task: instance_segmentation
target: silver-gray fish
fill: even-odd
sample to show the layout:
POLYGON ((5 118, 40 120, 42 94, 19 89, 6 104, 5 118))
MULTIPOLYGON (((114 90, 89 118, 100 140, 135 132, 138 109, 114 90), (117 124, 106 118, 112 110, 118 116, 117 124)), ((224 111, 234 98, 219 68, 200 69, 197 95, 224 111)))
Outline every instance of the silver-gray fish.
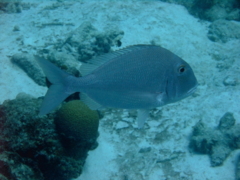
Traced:
POLYGON ((102 107, 107 107, 129 109, 138 109, 138 125, 140 129, 144 125, 144 121, 148 118, 148 110, 160 106, 180 100, 192 94, 195 90, 197 86, 197 81, 192 69, 187 62, 168 50, 159 46, 151 45, 135 45, 95 58, 88 63, 82 65, 80 70, 84 77, 75 77, 63 71, 48 61, 40 57, 36 57, 37 61, 49 80, 52 84, 48 90, 40 109, 40 115, 46 114, 57 107, 63 100, 73 93, 77 92, 81 92, 81 100, 85 102, 91 109, 99 109, 102 107))

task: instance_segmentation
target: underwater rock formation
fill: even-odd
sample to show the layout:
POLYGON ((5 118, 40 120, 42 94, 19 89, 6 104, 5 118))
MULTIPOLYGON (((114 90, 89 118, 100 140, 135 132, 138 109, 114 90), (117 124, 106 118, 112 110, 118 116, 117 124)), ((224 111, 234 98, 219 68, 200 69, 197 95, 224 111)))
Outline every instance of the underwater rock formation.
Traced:
MULTIPOLYGON (((45 75, 42 70, 39 66, 35 59, 33 55, 25 53, 18 53, 14 55, 13 55, 11 59, 12 62, 16 64, 26 72, 28 76, 34 80, 37 84, 42 86, 46 86, 46 79, 45 75)), ((75 76, 79 77, 80 73, 78 69, 76 68, 80 66, 80 63, 70 54, 65 53, 56 51, 57 50, 51 50, 48 54, 48 59, 62 69, 67 72, 75 76)))
POLYGON ((162 0, 160 1, 174 3, 183 5, 184 6, 188 9, 189 13, 201 19, 207 20, 210 21, 214 21, 220 19, 235 20, 240 21, 240 4, 239 0, 162 0))
POLYGON ((0 137, 0 175, 1 179, 16 180, 27 180, 31 179, 38 180, 67 180, 78 177, 81 173, 88 151, 91 149, 87 147, 82 148, 81 157, 78 153, 78 160, 67 152, 72 152, 72 148, 76 148, 74 147, 68 146, 62 141, 57 132, 54 120, 55 116, 55 113, 51 113, 45 116, 38 116, 38 110, 43 99, 37 99, 25 94, 20 94, 13 100, 6 100, 0 107, 0 128, 1 132, 0 137))
POLYGON ((208 38, 213 41, 218 42, 224 42, 224 43, 230 40, 235 39, 240 39, 240 25, 239 23, 225 20, 216 20, 218 21, 214 21, 209 27, 208 38))
POLYGON ((208 154, 210 156, 211 166, 215 167, 216 166, 221 166, 225 160, 233 150, 238 149, 240 148, 240 124, 234 125, 235 124, 235 120, 232 113, 228 112, 223 115, 223 116, 220 120, 218 127, 214 129, 208 127, 203 123, 201 121, 196 124, 193 130, 193 132, 190 143, 190 148, 194 151, 198 153, 204 154, 208 154))
POLYGON ((0 9, 2 12, 11 13, 20 13, 22 12, 22 8, 20 0, 10 1, 12 0, 5 1, 7 0, 0 0, 0 9))
POLYGON ((23 9, 24 10, 30 9, 30 8, 33 4, 34 3, 26 2, 22 2, 22 0, 0 0, 0 14, 3 13, 21 13, 23 9))
POLYGON ((75 30, 68 34, 68 35, 64 43, 60 46, 63 51, 71 52, 76 55, 77 55, 77 59, 80 61, 86 61, 96 56, 98 56, 111 51, 111 47, 114 46, 120 47, 121 45, 121 40, 123 36, 124 32, 116 28, 112 28, 107 30, 103 33, 99 32, 90 22, 84 22, 75 30))
MULTIPOLYGON (((84 22, 80 27, 70 33, 66 35, 66 39, 63 43, 56 42, 53 46, 44 48, 38 51, 38 55, 42 56, 50 61, 65 71, 75 76, 80 76, 79 68, 81 64, 80 65, 79 61, 87 62, 86 61, 92 58, 112 51, 112 46, 120 47, 122 38, 124 33, 120 30, 116 28, 115 29, 107 30, 104 33, 100 32, 88 22, 84 22)), ((13 56, 11 60, 15 63, 27 73, 29 77, 33 79, 36 83, 40 85, 45 86, 46 82, 45 80, 45 76, 35 60, 33 55, 28 54, 24 53, 18 53, 13 56)))
POLYGON ((34 56, 26 53, 19 53, 12 56, 11 61, 16 64, 25 71, 28 75, 30 77, 38 84, 42 86, 45 86, 46 82, 45 80, 45 76, 42 70, 39 66, 35 60, 34 56))
POLYGON ((59 67, 63 70, 75 76, 79 77, 80 75, 79 68, 78 68, 80 65, 79 61, 72 55, 64 52, 59 52, 53 49, 51 50, 50 50, 47 56, 47 59, 59 67))
POLYGON ((226 76, 223 81, 223 84, 226 86, 234 86, 239 85, 240 82, 239 81, 237 75, 236 77, 234 76, 226 76))

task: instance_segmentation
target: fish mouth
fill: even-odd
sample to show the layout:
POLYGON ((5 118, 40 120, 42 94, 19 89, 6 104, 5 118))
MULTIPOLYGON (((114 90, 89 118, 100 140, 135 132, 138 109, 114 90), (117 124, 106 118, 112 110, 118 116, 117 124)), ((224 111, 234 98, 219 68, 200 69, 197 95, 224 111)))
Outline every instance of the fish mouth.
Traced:
POLYGON ((198 84, 197 84, 186 93, 189 95, 195 92, 198 86, 198 84))

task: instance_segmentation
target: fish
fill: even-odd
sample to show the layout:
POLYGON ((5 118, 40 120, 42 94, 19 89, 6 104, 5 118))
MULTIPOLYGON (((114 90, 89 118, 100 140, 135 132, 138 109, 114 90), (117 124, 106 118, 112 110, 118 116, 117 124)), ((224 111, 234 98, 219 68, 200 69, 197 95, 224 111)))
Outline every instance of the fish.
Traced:
POLYGON ((68 96, 76 92, 80 92, 80 99, 92 109, 97 110, 104 108, 136 109, 138 113, 137 118, 139 128, 142 128, 149 115, 149 110, 157 107, 176 102, 189 96, 196 90, 198 83, 193 71, 188 63, 170 51, 158 45, 133 45, 92 59, 87 63, 81 64, 80 71, 83 77, 75 77, 65 72, 50 62, 38 56, 35 57, 36 60, 48 79, 52 84, 49 88, 44 98, 39 111, 39 115, 44 115, 50 112, 60 105, 68 96))

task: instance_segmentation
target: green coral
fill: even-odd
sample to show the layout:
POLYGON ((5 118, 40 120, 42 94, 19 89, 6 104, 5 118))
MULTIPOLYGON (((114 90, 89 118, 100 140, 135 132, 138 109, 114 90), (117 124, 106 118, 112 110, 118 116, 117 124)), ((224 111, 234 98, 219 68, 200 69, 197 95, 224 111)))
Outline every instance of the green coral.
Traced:
POLYGON ((88 151, 96 148, 98 144, 96 140, 98 135, 99 117, 97 111, 90 110, 84 103, 79 100, 74 100, 66 103, 60 108, 56 114, 55 122, 57 127, 57 131, 60 135, 63 146, 67 149, 66 154, 67 155, 76 159, 80 159, 86 156, 88 151))
POLYGON ((88 108, 89 107, 79 100, 74 100, 69 102, 68 102, 61 107, 57 113, 57 118, 56 116, 55 122, 60 133, 64 133, 64 135, 78 140, 86 141, 90 141, 95 140, 98 134, 99 118, 97 111, 94 111, 88 108))

